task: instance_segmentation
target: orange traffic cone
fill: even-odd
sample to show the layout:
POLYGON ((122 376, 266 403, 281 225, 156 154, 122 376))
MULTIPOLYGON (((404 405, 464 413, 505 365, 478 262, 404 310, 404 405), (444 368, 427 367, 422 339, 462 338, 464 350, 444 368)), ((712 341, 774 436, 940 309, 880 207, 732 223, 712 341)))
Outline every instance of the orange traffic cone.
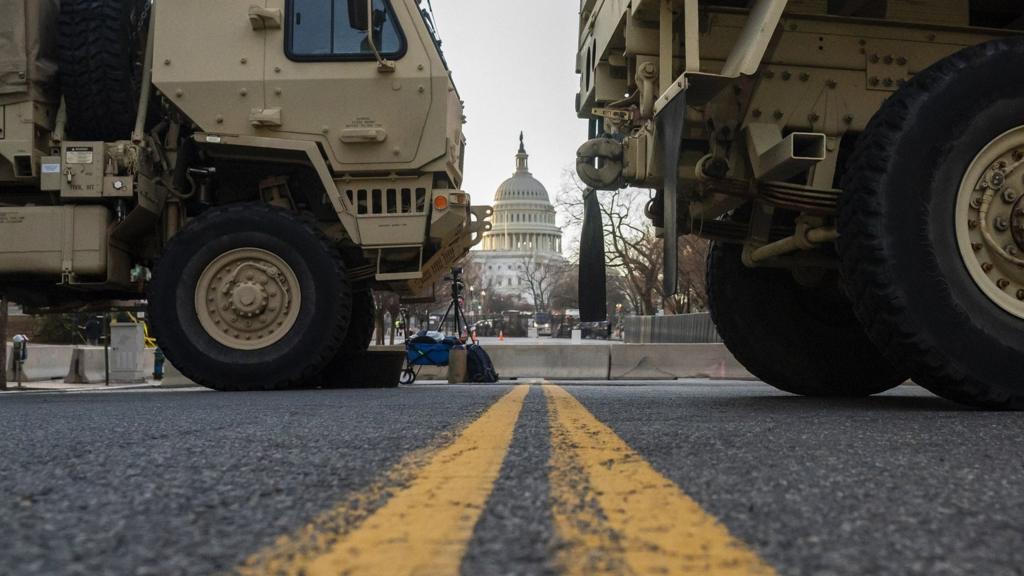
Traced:
POLYGON ((504 336, 503 331, 499 331, 499 341, 505 341, 505 337, 504 336))

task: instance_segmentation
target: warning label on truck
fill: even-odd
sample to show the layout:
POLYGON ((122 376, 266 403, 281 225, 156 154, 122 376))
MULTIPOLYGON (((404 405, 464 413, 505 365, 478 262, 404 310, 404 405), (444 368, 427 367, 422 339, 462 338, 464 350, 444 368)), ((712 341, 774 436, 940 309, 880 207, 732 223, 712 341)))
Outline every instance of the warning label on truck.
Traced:
POLYGON ((0 225, 7 224, 20 224, 25 221, 25 217, 23 214, 7 212, 0 212, 0 225))
POLYGON ((76 146, 72 147, 67 147, 65 154, 65 162, 68 164, 92 164, 94 160, 94 150, 92 147, 84 146, 76 146))

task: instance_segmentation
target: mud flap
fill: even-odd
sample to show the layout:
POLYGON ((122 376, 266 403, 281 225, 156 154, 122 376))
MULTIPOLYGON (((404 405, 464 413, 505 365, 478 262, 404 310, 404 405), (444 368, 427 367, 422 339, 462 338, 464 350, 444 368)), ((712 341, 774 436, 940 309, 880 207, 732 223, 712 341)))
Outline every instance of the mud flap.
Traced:
POLYGON ((581 322, 601 322, 607 320, 607 281, 605 255, 605 240, 601 209, 596 191, 589 187, 584 193, 584 218, 580 244, 579 291, 581 322))
POLYGON ((678 167, 681 160, 683 134, 685 129, 686 97, 685 90, 668 103, 657 116, 657 138, 664 164, 663 212, 664 216, 664 292, 666 297, 677 294, 679 290, 678 271, 678 217, 679 213, 678 198, 678 167))

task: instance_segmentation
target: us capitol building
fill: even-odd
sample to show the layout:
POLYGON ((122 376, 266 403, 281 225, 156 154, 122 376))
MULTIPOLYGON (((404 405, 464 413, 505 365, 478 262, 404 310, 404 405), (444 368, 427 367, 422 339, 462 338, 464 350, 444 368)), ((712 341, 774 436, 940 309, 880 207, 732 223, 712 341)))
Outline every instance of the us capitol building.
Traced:
POLYGON ((519 150, 516 156, 516 172, 498 187, 495 197, 492 230, 485 234, 481 249, 473 252, 473 260, 480 265, 485 284, 484 289, 494 290, 505 295, 518 295, 525 301, 531 301, 530 290, 522 268, 527 265, 540 266, 562 265, 566 262, 562 254, 562 231, 556 222, 556 214, 546 189, 529 171, 529 158, 521 133, 519 150))

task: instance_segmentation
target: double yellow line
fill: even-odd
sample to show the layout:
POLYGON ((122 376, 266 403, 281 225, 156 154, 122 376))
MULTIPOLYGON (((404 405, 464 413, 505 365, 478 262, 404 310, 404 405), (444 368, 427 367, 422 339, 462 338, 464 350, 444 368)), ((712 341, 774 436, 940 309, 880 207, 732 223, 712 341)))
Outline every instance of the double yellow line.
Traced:
MULTIPOLYGON (((251 557, 238 571, 246 575, 278 574, 300 576, 343 575, 457 575, 475 526, 486 505, 507 453, 529 386, 517 386, 445 445, 409 456, 373 486, 320 517, 298 533, 280 538, 275 545, 251 557)), ((772 569, 631 448, 564 389, 545 384, 551 435, 550 492, 554 522, 561 545, 555 561, 566 575, 639 574, 688 575, 773 575, 772 569)))

